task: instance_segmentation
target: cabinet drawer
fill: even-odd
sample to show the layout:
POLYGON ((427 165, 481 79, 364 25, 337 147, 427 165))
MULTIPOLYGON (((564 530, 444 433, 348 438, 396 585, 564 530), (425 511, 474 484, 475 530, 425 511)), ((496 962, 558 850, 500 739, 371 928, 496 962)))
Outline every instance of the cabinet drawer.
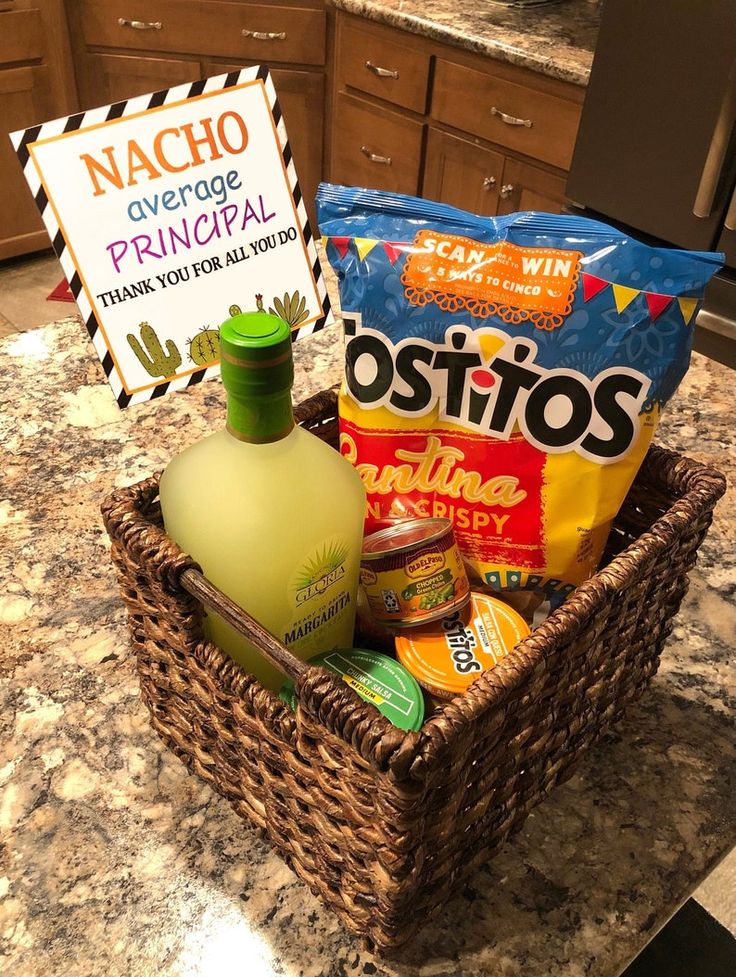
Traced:
POLYGON ((42 24, 39 12, 35 9, 25 11, 11 11, 0 14, 0 63, 7 63, 42 59, 44 50, 42 24))
POLYGON ((423 125, 392 112, 380 109, 347 95, 341 94, 337 97, 332 127, 333 137, 331 179, 336 182, 411 194, 417 194, 422 149, 423 125))
POLYGON ((436 66, 433 101, 433 115, 444 123, 563 169, 569 169, 581 111, 578 104, 533 88, 511 82, 501 77, 439 59, 436 66))
POLYGON ((323 64, 325 56, 325 10, 238 3, 207 3, 182 0, 82 0, 81 11, 84 39, 88 45, 96 46, 224 57, 270 62, 323 64))
POLYGON ((410 47, 410 38, 395 31, 367 23, 363 24, 342 21, 340 30, 338 54, 338 71, 341 83, 419 113, 423 113, 426 108, 429 71, 429 54, 410 47))

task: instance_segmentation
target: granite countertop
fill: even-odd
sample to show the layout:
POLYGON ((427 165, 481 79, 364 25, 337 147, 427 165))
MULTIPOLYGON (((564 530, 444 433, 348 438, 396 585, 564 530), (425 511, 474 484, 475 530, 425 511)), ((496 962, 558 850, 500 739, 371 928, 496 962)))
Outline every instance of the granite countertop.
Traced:
MULTIPOLYGON (((736 660, 734 491, 722 501, 692 577, 692 585, 650 690, 588 755, 575 776, 534 811, 519 834, 465 886, 400 959, 387 962, 367 954, 230 806, 165 750, 153 732, 138 694, 133 658, 98 506, 111 488, 141 479, 165 464, 174 452, 224 422, 223 396, 217 380, 120 414, 75 318, 0 343, 0 637, 0 968, 19 977, 217 977, 221 974, 440 977, 490 974, 507 977, 614 977, 736 841, 736 660)), ((659 432, 658 441, 722 469, 736 485, 732 373, 698 355, 659 432)), ((298 399, 330 384, 341 373, 341 338, 334 327, 296 344, 298 399)))
POLYGON ((580 85, 587 85, 599 28, 600 13, 598 0, 561 0, 542 6, 507 6, 487 0, 469 0, 459 3, 454 0, 328 0, 336 7, 347 12, 524 67, 543 74, 580 85))

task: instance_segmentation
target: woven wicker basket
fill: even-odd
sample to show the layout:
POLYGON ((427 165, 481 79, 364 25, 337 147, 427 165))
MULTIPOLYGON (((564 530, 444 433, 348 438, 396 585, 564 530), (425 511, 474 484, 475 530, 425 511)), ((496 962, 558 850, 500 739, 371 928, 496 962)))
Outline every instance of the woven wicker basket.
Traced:
MULTIPOLYGON (((687 576, 726 483, 720 473, 653 446, 614 525, 602 569, 496 667, 482 675, 467 692, 434 713, 419 732, 402 733, 327 670, 304 665, 260 629, 255 635, 265 654, 295 680, 299 704, 296 714, 202 636, 200 599, 252 634, 251 621, 202 578, 195 564, 163 533, 155 477, 113 493, 102 506, 126 606, 143 696, 155 730, 188 767, 213 785, 242 816, 256 825, 309 887, 376 950, 398 947, 443 906, 452 891, 521 826, 529 811, 570 775, 577 760, 650 681, 689 581, 687 576)), ((297 420, 330 444, 338 443, 335 391, 325 391, 298 407, 297 420)))

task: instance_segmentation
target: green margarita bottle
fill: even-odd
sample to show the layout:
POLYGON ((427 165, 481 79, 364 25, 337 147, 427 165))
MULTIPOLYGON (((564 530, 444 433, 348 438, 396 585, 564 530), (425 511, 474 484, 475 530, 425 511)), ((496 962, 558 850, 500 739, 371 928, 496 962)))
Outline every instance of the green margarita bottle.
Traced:
MULTIPOLYGON (((291 400, 293 369, 290 329, 280 318, 259 311, 235 316, 224 323, 220 330, 222 380, 227 393, 227 428, 193 444, 172 460, 160 480, 160 497, 166 532, 201 565, 206 576, 304 660, 321 651, 352 646, 365 505, 364 485, 352 465, 317 437, 294 424, 291 400)), ((279 690, 284 677, 264 659, 255 647, 210 610, 204 624, 209 637, 268 688, 279 690)))

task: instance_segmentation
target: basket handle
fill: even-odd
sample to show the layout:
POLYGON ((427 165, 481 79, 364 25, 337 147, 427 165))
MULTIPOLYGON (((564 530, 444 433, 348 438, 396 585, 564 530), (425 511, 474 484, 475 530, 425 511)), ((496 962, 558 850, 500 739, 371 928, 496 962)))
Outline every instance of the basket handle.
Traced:
POLYGON ((182 587, 191 595, 218 613, 222 618, 242 635, 256 644, 266 660, 285 675, 295 681, 309 668, 305 662, 293 654, 288 648, 210 581, 198 569, 188 568, 181 575, 179 579, 182 587))

